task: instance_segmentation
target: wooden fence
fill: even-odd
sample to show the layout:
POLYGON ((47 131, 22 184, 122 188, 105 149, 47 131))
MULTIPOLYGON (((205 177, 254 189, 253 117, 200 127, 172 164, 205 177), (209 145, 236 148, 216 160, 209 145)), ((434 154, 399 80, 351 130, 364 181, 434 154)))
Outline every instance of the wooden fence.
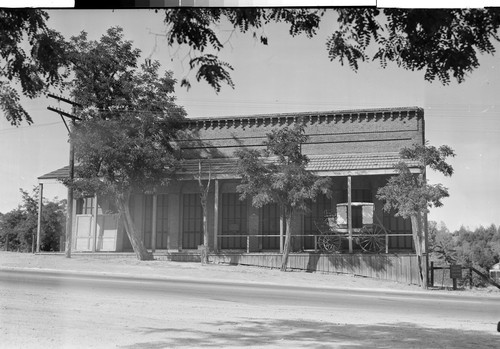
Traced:
MULTIPOLYGON (((338 273, 362 276, 411 284, 419 284, 419 280, 418 261, 416 255, 406 254, 330 254, 308 253, 294 253, 289 255, 288 267, 292 269, 299 270, 332 273, 338 273)), ((219 253, 217 254, 210 254, 210 262, 217 264, 234 264, 258 266, 272 268, 281 268, 281 254, 275 253, 219 253)))

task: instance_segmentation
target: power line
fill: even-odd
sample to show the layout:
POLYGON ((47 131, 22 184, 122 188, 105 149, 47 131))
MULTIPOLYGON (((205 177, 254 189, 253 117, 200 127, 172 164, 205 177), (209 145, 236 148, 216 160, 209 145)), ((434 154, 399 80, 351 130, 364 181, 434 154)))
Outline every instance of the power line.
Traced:
POLYGON ((40 124, 36 124, 7 129, 0 130, 0 134, 8 133, 11 132, 29 130, 37 128, 55 125, 60 125, 60 123, 58 122, 52 122, 50 123, 40 124))

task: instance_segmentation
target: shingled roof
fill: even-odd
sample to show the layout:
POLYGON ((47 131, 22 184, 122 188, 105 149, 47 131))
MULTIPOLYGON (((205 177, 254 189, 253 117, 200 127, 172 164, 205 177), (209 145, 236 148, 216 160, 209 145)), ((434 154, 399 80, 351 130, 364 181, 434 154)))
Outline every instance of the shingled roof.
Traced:
POLYGON ((70 177, 69 176, 69 166, 66 166, 38 177, 39 180, 58 179, 62 179, 70 177))
MULTIPOLYGON (((392 153, 378 153, 366 154, 367 153, 351 154, 313 155, 309 156, 308 170, 322 176, 335 176, 371 174, 391 174, 395 173, 395 165, 402 160, 397 152, 392 153)), ((202 166, 202 174, 208 174, 209 169, 213 177, 234 178, 238 178, 237 163, 237 158, 221 158, 219 159, 207 159, 201 160, 202 166)), ((182 177, 191 177, 197 175, 199 170, 199 159, 185 160, 178 174, 182 177)), ((404 160, 407 164, 414 172, 418 172, 418 162, 411 160, 404 160)))
MULTIPOLYGON (((401 159, 398 153, 374 153, 370 154, 360 153, 358 154, 335 154, 329 155, 309 156, 309 162, 307 169, 319 175, 326 176, 340 176, 353 174, 390 174, 395 173, 394 167, 401 159)), ((209 169, 213 178, 238 178, 237 165, 237 158, 217 158, 215 159, 202 159, 202 175, 208 175, 209 169)), ((182 178, 191 178, 199 173, 199 159, 193 159, 184 161, 178 174, 182 178)), ((68 178, 70 168, 66 166, 59 169, 38 177, 39 180, 58 179, 68 178)), ((408 166, 416 170, 418 166, 418 162, 409 160, 405 160, 408 166)))

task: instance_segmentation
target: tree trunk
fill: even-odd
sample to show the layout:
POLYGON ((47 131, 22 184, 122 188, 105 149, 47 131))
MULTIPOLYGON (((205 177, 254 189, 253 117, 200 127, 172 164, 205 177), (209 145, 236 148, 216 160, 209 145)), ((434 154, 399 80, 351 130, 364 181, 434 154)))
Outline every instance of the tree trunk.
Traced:
POLYGON ((129 205, 128 206, 130 194, 126 194, 121 197, 117 199, 118 209, 120 214, 123 219, 124 226, 130 241, 133 249, 136 255, 138 260, 153 260, 153 254, 148 251, 145 247, 142 240, 134 226, 130 212, 129 205))
POLYGON ((428 286, 427 273, 427 264, 424 258, 423 254, 423 250, 425 236, 424 227, 424 218, 425 216, 421 211, 416 214, 411 216, 412 232, 413 239, 415 250, 418 260, 419 272, 419 276, 420 286, 426 290, 428 286))
POLYGON ((282 271, 286 271, 287 269, 288 259, 291 248, 291 229, 292 211, 285 211, 285 227, 286 231, 285 236, 285 243, 283 251, 281 270, 282 271))
POLYGON ((201 202, 203 214, 203 249, 201 255, 201 263, 204 264, 208 264, 208 247, 209 249, 208 240, 209 238, 208 229, 207 214, 208 216, 207 209, 207 202, 206 197, 202 197, 201 202))

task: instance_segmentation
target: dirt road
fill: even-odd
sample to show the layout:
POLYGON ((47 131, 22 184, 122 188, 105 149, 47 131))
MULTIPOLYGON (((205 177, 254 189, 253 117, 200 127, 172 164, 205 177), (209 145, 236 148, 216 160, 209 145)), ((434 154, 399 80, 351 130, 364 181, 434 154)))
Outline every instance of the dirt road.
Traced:
POLYGON ((285 286, 239 282, 213 282, 177 279, 169 283, 168 278, 143 280, 136 278, 98 276, 52 272, 17 272, 12 271, 0 273, 0 320, 2 348, 156 348, 247 347, 326 348, 490 348, 500 346, 500 336, 493 323, 496 313, 500 314, 500 301, 495 297, 449 297, 445 295, 399 291, 391 292, 370 289, 349 291, 333 288, 285 286))

